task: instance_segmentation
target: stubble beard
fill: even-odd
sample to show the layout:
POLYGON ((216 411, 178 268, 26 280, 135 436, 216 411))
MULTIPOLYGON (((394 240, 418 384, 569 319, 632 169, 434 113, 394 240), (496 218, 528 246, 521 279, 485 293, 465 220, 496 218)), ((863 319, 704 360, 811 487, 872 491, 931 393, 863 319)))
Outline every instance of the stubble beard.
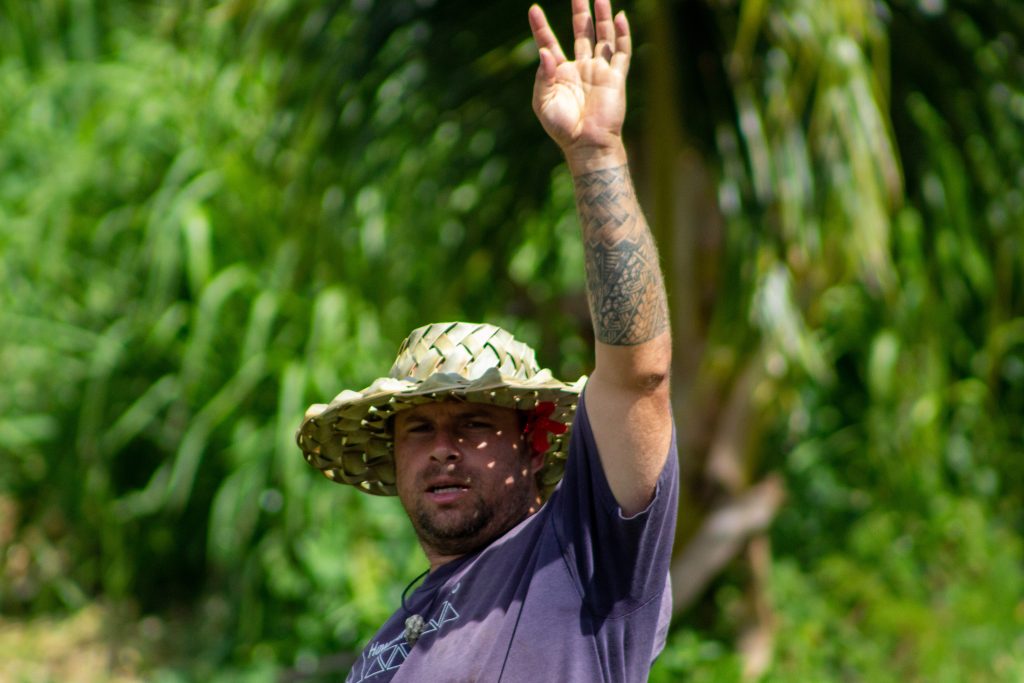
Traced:
POLYGON ((447 511, 431 511, 425 501, 419 500, 411 517, 416 532, 421 541, 443 555, 459 555, 471 553, 487 545, 513 527, 528 515, 531 498, 530 488, 525 482, 505 494, 496 504, 490 505, 480 496, 475 496, 472 506, 464 513, 457 516, 453 515, 454 519, 443 519, 447 511))

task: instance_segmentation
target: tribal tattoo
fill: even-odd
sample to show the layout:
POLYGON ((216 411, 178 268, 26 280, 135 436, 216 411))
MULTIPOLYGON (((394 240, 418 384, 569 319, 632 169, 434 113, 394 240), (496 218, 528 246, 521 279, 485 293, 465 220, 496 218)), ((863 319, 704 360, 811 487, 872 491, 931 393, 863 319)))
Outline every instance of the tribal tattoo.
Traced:
POLYGON ((655 244, 637 201, 627 167, 623 166, 575 176, 577 203, 583 234, 588 295, 596 338, 603 343, 622 346, 640 344, 656 337, 668 328, 667 302, 655 244))

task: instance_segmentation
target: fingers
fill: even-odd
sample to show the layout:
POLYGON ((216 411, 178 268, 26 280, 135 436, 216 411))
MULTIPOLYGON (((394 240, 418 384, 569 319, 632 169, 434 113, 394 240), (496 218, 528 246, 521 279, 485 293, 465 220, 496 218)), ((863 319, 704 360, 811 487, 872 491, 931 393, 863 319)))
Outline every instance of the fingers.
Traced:
POLYGON ((616 28, 614 24, 611 8, 610 0, 595 0, 594 7, 596 34, 598 44, 604 43, 610 47, 615 46, 616 34, 616 28))
POLYGON ((632 49, 630 29, 627 18, 624 12, 620 11, 614 18, 615 36, 615 51, 610 61, 613 68, 625 75, 628 70, 632 49))
POLYGON ((590 13, 589 0, 572 0, 572 18, 574 37, 574 52, 576 60, 589 58, 593 56, 594 34, 594 26, 590 13))
MULTIPOLYGON (((624 73, 628 68, 632 50, 630 29, 625 13, 621 11, 613 17, 610 0, 594 0, 594 17, 590 11, 590 0, 572 0, 572 17, 574 40, 574 59, 605 58, 613 67, 624 73)), ((534 38, 539 51, 547 50, 552 58, 554 67, 566 61, 566 57, 540 6, 533 4, 529 10, 529 19, 534 38)), ((541 72, 546 73, 549 65, 545 63, 545 56, 541 55, 541 72)))
POLYGON ((549 55, 554 61, 554 66, 566 61, 566 57, 555 35, 551 29, 542 8, 535 4, 530 7, 528 14, 529 21, 535 42, 541 54, 542 66, 544 61, 543 53, 546 49, 549 55))

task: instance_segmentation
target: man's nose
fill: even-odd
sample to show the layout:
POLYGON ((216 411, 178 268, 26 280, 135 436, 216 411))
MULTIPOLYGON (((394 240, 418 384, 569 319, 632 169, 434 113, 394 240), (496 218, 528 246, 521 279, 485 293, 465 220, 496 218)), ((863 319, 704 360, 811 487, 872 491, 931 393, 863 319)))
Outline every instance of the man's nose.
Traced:
POLYGON ((462 459, 462 439, 450 429, 437 429, 432 445, 431 443, 430 457, 438 462, 452 462, 462 459))

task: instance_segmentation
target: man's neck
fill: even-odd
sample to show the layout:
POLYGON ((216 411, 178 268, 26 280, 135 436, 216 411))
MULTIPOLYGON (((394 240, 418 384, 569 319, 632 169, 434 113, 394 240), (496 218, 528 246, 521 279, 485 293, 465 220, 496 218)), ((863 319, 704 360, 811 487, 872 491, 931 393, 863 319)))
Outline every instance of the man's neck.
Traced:
POLYGON ((453 561, 465 556, 465 554, 453 555, 447 555, 435 554, 429 551, 424 548, 428 560, 430 565, 430 573, 432 573, 442 566, 453 561))

